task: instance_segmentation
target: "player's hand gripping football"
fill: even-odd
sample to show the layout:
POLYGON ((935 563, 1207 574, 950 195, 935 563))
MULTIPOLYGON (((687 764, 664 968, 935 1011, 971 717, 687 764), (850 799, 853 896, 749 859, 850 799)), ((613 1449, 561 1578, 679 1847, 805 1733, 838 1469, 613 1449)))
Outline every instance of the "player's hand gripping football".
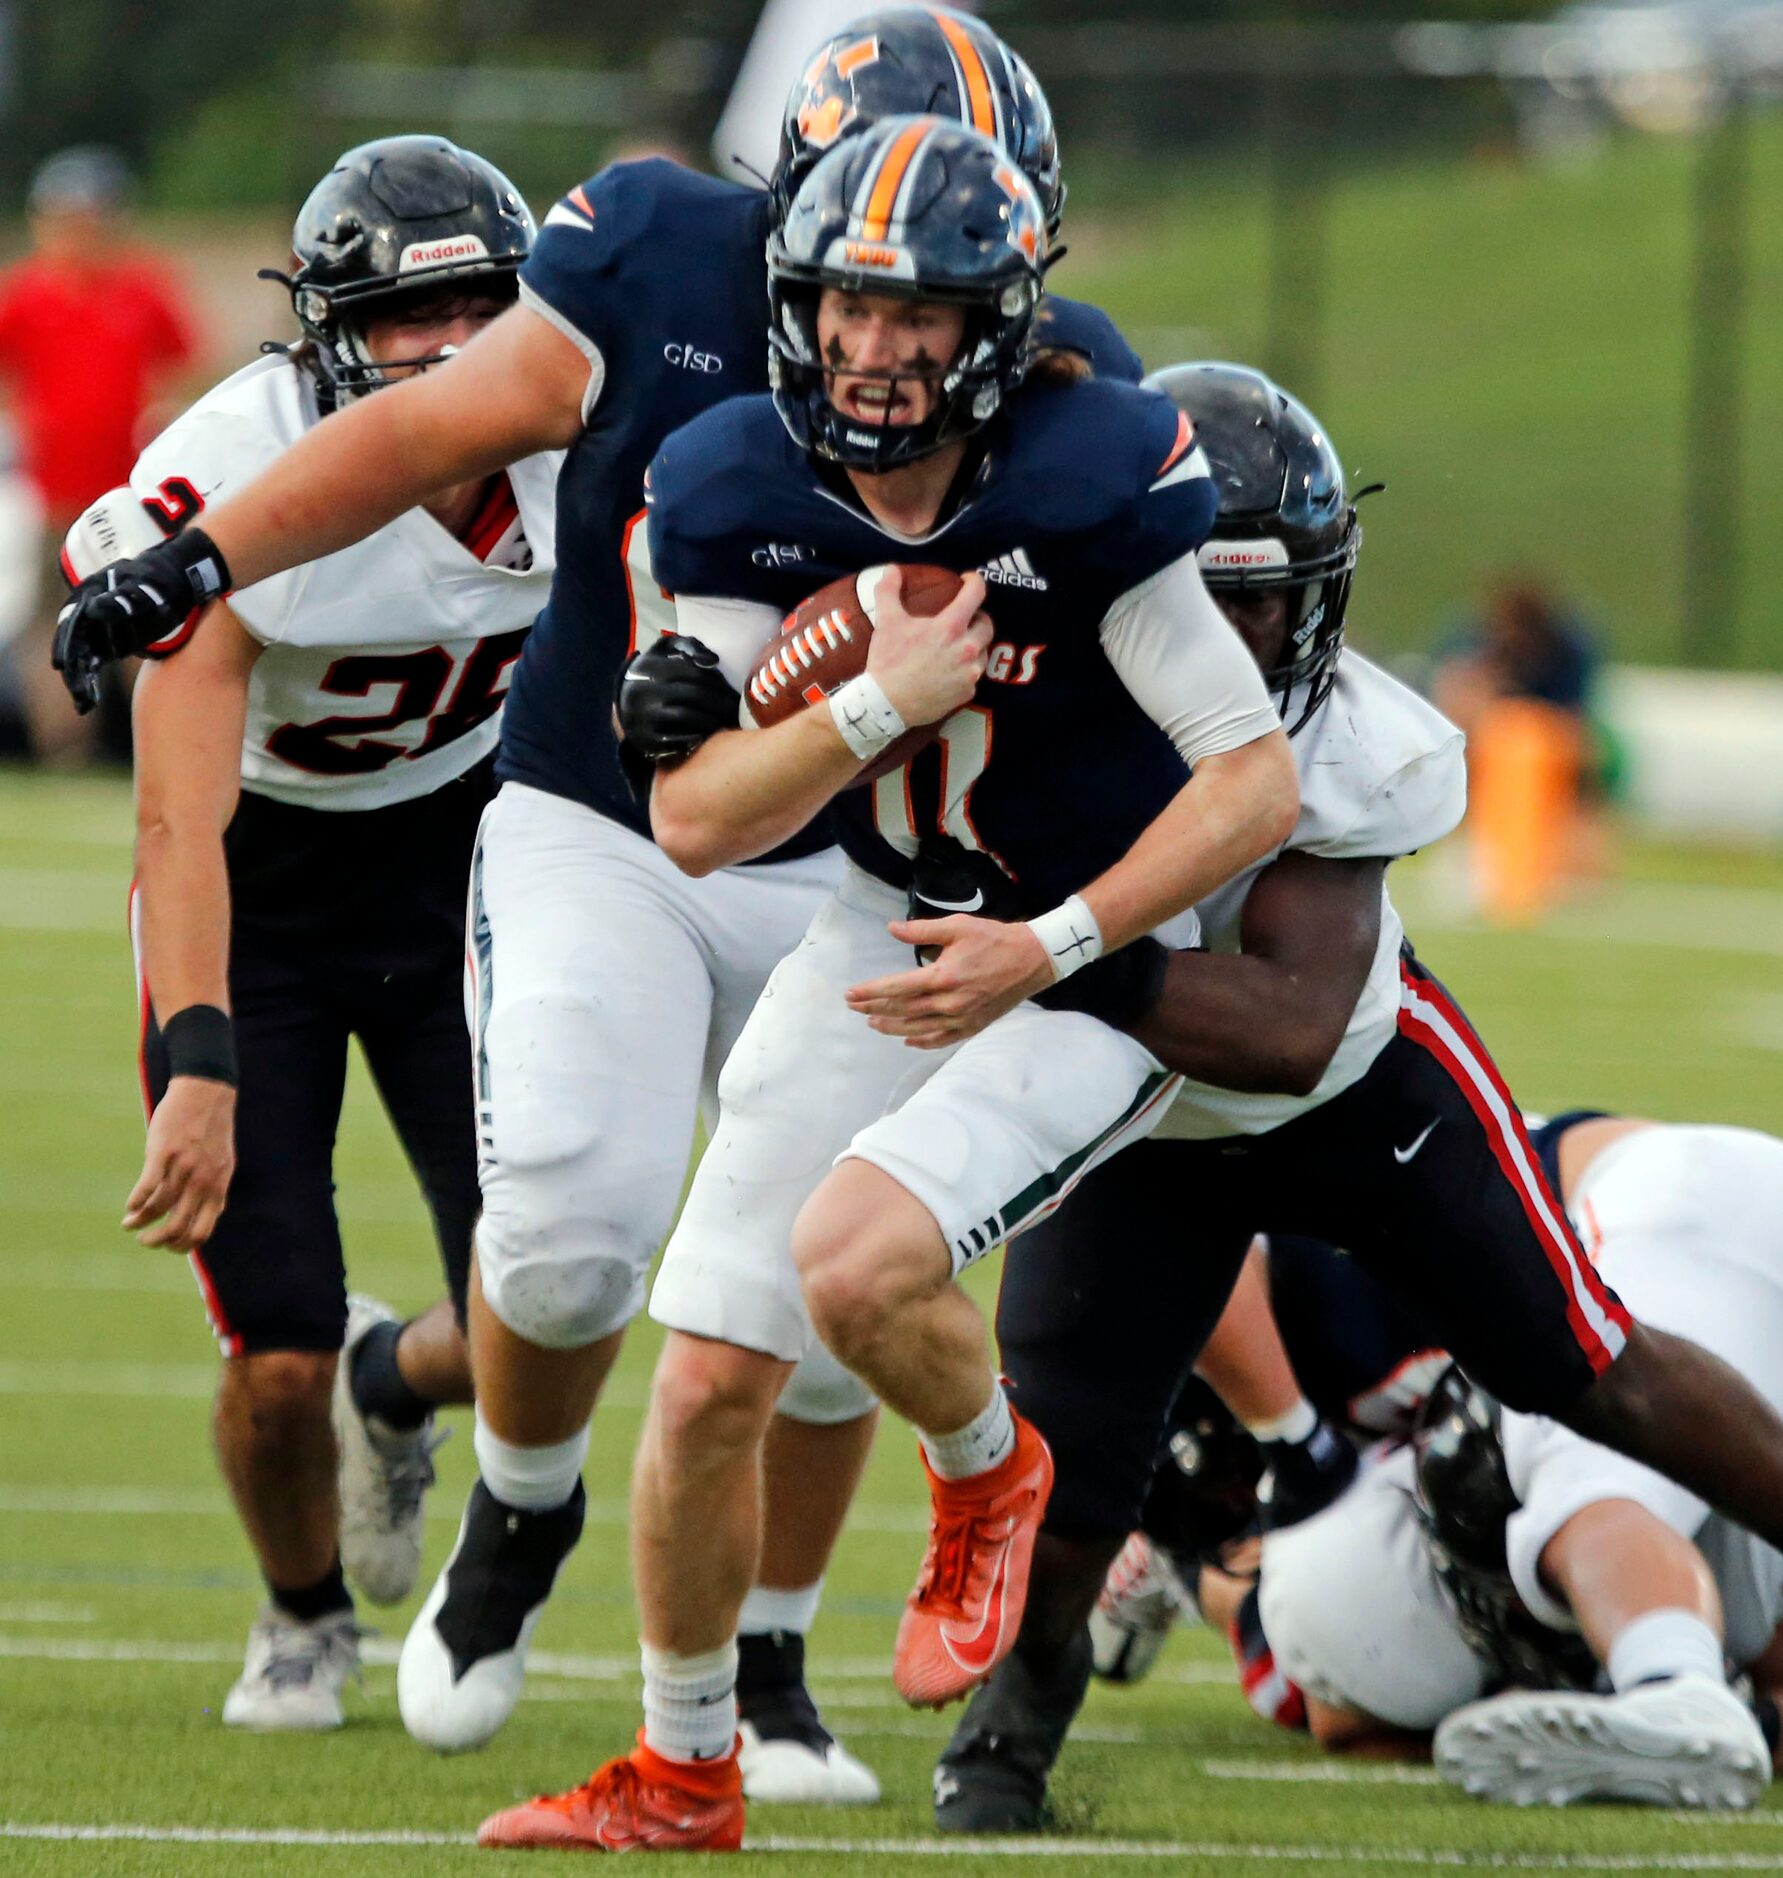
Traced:
POLYGON ((226 1083, 189 1075, 173 1076, 150 1121, 143 1170, 128 1199, 121 1226, 136 1233, 144 1245, 187 1252, 206 1243, 225 1204, 234 1166, 235 1089, 226 1083))
POLYGON ((912 946, 937 949, 933 961, 910 971, 856 985, 845 994, 851 1008, 867 1017, 872 1029, 903 1038, 914 1048, 945 1048, 970 1037, 1031 996, 1054 983, 1053 967, 1044 947, 1029 925, 953 914, 944 918, 893 921, 889 928, 893 937, 912 946))
POLYGON ((904 571, 894 564, 882 576, 875 593, 876 617, 866 667, 908 727, 935 724, 969 701, 986 666, 993 633, 990 618, 981 610, 987 589, 980 575, 967 573, 956 596, 932 616, 917 616, 906 612, 902 600, 904 571))

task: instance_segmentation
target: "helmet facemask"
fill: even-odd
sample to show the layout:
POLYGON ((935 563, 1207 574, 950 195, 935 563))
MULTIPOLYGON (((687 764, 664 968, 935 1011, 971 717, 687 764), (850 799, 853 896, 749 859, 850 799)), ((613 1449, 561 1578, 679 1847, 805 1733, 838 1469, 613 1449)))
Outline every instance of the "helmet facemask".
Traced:
POLYGON ((440 324, 456 317, 458 307, 495 299, 506 309, 518 296, 517 265, 483 266, 442 271, 427 279, 369 283, 366 288, 332 294, 303 284, 301 273, 287 282, 300 325, 313 348, 312 363, 320 384, 334 404, 346 402, 445 362, 458 348, 448 345, 434 352, 379 360, 373 357, 366 336, 370 325, 408 312, 437 306, 440 324))

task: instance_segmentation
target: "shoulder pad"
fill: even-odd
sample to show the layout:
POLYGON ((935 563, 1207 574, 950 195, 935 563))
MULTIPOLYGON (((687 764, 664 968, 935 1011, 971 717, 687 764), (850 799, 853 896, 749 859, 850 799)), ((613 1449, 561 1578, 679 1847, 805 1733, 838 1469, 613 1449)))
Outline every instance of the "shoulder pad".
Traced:
POLYGON ((137 555, 167 538, 131 489, 122 485, 107 492, 86 508, 66 533, 61 559, 64 576, 75 585, 117 562, 137 555))

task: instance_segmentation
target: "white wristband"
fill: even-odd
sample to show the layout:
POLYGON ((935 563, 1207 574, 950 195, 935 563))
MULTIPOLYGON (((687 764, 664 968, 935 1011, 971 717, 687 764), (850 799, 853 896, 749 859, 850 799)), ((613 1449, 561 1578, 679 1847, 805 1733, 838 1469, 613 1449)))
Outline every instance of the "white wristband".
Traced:
POLYGON ((873 675, 864 672, 837 688, 828 698, 832 718, 840 735, 856 757, 865 761, 878 756, 908 729, 905 723, 873 675))
POLYGON ((1100 957, 1103 950, 1103 937, 1094 915, 1080 896, 1072 895, 1057 907, 1027 923, 1046 950, 1056 983, 1100 957))

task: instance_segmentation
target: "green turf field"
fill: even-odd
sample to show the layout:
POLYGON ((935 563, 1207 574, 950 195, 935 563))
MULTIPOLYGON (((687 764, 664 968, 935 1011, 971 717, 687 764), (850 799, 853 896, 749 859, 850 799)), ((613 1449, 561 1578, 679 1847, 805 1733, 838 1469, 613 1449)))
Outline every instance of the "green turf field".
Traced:
MULTIPOLYGON (((409 1610, 385 1614, 350 1728, 330 1739, 236 1738, 216 1718, 257 1599, 256 1580, 209 1463, 204 1426, 213 1355, 183 1262, 134 1247, 115 1226, 139 1157, 130 966, 122 932, 129 808, 122 784, 0 776, 0 1716, 0 1874, 400 1875, 501 1869, 464 1842, 483 1814, 532 1790, 568 1785, 629 1741, 636 1722, 635 1656, 625 1561, 622 1494, 653 1338, 640 1332, 596 1428, 588 1531, 541 1629, 528 1701, 489 1751, 447 1762, 412 1747, 396 1719, 391 1665, 409 1610)), ((1061 1832, 1046 1843, 937 1843, 928 1825, 927 1772, 948 1722, 902 1709, 887 1675, 895 1615, 919 1557, 922 1502, 911 1437, 886 1429, 813 1641, 815 1682, 833 1720, 883 1776, 888 1802, 852 1815, 761 1809, 751 1823, 760 1861, 812 1876, 929 1871, 939 1850, 969 1870, 1074 1873, 1126 1868, 1245 1875, 1281 1868, 1385 1874, 1440 1868, 1630 1872, 1783 1870, 1783 1811, 1713 1822, 1614 1810, 1533 1816, 1491 1811, 1450 1796, 1423 1770, 1323 1768, 1303 1744, 1251 1718, 1211 1637, 1186 1633, 1143 1688, 1095 1692, 1057 1780, 1061 1832)), ((1426 955, 1467 1001, 1528 1102, 1583 1102, 1783 1128, 1783 865, 1643 851, 1623 883, 1536 935, 1491 935, 1440 921, 1440 868, 1409 877, 1404 894, 1426 955)), ((357 1284, 408 1306, 430 1297, 432 1252, 405 1172, 360 1081, 343 1130, 341 1196, 357 1284)), ((447 1447, 429 1558, 443 1553, 472 1466, 467 1428, 447 1447)))

